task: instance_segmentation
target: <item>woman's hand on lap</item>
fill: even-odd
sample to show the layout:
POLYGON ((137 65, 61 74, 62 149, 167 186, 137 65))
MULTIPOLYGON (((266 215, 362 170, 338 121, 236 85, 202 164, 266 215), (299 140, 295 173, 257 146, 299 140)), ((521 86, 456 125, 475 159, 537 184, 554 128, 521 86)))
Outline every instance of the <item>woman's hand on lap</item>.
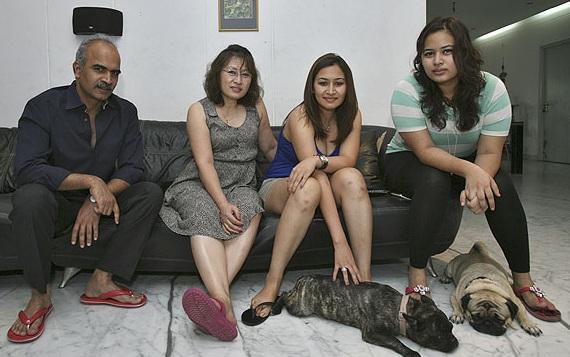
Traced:
POLYGON ((239 234, 243 232, 243 224, 241 220, 241 215, 238 207, 230 203, 228 203, 221 207, 220 212, 220 220, 223 228, 226 233, 231 234, 239 234))
POLYGON ((320 161, 317 156, 312 156, 303 160, 296 165, 292 170, 290 175, 288 179, 288 189, 289 193, 294 193, 298 188, 302 188, 307 180, 312 175, 316 168, 316 162, 320 161))
POLYGON ((465 178, 466 182, 465 187, 460 196, 460 201, 462 206, 466 206, 472 210, 476 214, 485 212, 489 207, 493 212, 495 209, 495 196, 500 197, 500 191, 494 179, 484 170, 477 165, 473 165, 473 169, 468 174, 465 178))

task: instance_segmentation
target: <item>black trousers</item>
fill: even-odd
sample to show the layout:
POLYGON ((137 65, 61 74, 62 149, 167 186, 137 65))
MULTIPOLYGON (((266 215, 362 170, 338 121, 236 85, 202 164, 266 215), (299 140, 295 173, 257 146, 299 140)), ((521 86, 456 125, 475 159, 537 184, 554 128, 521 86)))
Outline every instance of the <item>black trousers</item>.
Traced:
MULTIPOLYGON (((432 252, 433 238, 442 223, 446 205, 450 195, 459 199, 459 195, 465 186, 465 178, 447 173, 433 167, 422 164, 413 152, 399 152, 385 155, 384 163, 385 167, 385 184, 389 190, 401 193, 406 196, 412 198, 409 219, 410 265, 416 268, 425 268, 428 259, 432 252)), ((525 213, 511 178, 509 174, 500 168, 494 178, 498 186, 501 196, 495 198, 496 207, 493 212, 489 209, 485 212, 486 218, 492 233, 500 246, 512 271, 520 273, 529 272, 529 247, 527 225, 525 213)), ((465 159, 473 161, 475 156, 465 159)))
POLYGON ((141 182, 130 186, 116 197, 120 210, 120 222, 117 226, 111 216, 101 216, 98 240, 92 243, 91 247, 80 248, 78 244, 71 246, 71 230, 78 212, 88 193, 87 191, 63 191, 53 192, 39 184, 27 184, 17 189, 12 198, 13 208, 10 217, 12 224, 12 232, 17 243, 18 254, 24 273, 25 278, 32 288, 45 294, 50 278, 51 260, 56 241, 67 245, 66 252, 75 255, 88 255, 96 259, 95 267, 129 281, 134 272, 162 204, 162 191, 158 185, 148 182, 141 182), (64 237, 57 240, 53 238, 60 235, 64 237))

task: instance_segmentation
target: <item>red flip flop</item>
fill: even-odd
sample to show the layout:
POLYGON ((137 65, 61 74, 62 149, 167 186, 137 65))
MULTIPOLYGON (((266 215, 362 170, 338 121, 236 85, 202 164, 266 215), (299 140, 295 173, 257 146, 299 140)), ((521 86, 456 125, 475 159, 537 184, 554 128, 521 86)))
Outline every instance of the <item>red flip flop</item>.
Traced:
POLYGON ((233 341, 237 336, 237 327, 228 320, 227 321, 224 305, 217 300, 219 307, 215 304, 214 300, 210 296, 200 289, 196 288, 189 288, 185 293, 182 300, 182 304, 185 311, 189 318, 203 331, 217 338, 222 341, 233 341))
POLYGON ((30 326, 36 321, 41 318, 43 318, 35 334, 18 335, 13 332, 11 328, 8 330, 7 337, 10 342, 15 343, 24 343, 33 341, 37 339, 41 336, 44 331, 45 327, 45 323, 48 316, 53 309, 53 305, 50 304, 49 307, 38 310, 31 318, 26 315, 23 311, 19 311, 18 316, 20 322, 27 326, 27 330, 29 330, 30 326))
POLYGON ((541 320, 549 322, 559 322, 561 319, 561 315, 560 311, 556 309, 552 310, 545 308, 533 307, 527 304, 527 302, 523 299, 522 294, 526 292, 531 292, 536 295, 537 299, 540 301, 544 299, 545 293, 540 288, 535 285, 528 287, 524 287, 517 290, 513 287, 514 294, 520 299, 527 310, 531 315, 541 320))
POLYGON ((84 294, 82 294, 80 298, 80 302, 87 305, 106 305, 123 308, 136 308, 141 307, 146 304, 147 300, 147 296, 143 294, 140 302, 136 303, 124 302, 116 299, 116 297, 121 296, 134 296, 133 290, 125 289, 118 289, 102 294, 96 297, 89 297, 84 294))

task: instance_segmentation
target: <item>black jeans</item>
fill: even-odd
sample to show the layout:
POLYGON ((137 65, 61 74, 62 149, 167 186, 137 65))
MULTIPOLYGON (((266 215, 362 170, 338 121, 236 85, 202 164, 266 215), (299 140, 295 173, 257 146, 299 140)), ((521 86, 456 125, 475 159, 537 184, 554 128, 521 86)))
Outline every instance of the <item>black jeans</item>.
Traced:
MULTIPOLYGON (((412 198, 409 219, 410 265, 416 268, 425 268, 428 259, 432 251, 433 237, 442 223, 447 201, 451 194, 459 200, 459 195, 465 186, 465 178, 447 173, 433 167, 422 164, 414 153, 407 151, 387 154, 384 159, 385 171, 385 183, 388 189, 412 198)), ((500 168, 494 178, 500 190, 501 196, 495 198, 496 207, 494 211, 488 209, 485 213, 488 224, 495 238, 499 244, 508 262, 510 269, 514 272, 522 273, 529 272, 529 247, 527 225, 525 213, 511 178, 509 174, 500 168)), ((474 161, 474 155, 465 160, 474 161)))
POLYGON ((95 267, 129 281, 133 274, 156 219, 162 203, 162 191, 158 185, 148 182, 141 182, 130 186, 116 197, 121 211, 119 224, 115 225, 113 217, 101 216, 98 240, 90 247, 80 248, 78 243, 71 247, 71 230, 78 212, 87 195, 87 191, 63 191, 53 192, 40 184, 27 184, 17 189, 12 198, 13 208, 10 217, 12 224, 12 232, 17 243, 18 254, 24 273, 25 278, 32 288, 45 293, 50 279, 51 259, 55 244, 66 244, 70 254, 92 256, 96 263, 95 267), (64 235, 59 240, 53 237, 59 235, 64 235))

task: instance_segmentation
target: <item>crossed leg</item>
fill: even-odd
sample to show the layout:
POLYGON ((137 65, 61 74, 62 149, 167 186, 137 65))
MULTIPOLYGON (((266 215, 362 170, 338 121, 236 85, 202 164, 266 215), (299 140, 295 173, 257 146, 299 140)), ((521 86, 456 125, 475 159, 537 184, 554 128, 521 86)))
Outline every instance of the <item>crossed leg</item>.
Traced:
POLYGON ((220 241, 211 237, 196 235, 191 238, 191 245, 193 257, 203 282, 211 298, 213 298, 224 304, 227 319, 231 322, 235 324, 236 320, 231 302, 230 293, 230 285, 242 266, 253 244, 261 218, 261 214, 257 214, 252 220, 247 230, 238 237, 227 241, 220 241))

